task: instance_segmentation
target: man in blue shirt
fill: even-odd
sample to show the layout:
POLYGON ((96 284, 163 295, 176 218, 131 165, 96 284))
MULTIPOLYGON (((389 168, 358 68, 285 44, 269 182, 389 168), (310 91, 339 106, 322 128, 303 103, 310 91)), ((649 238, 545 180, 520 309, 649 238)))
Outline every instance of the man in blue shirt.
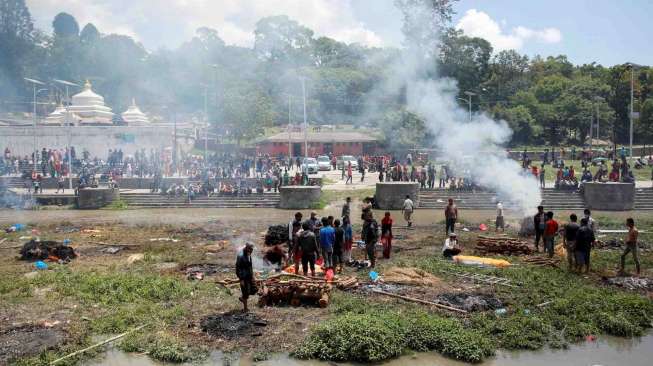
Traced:
POLYGON ((322 255, 324 259, 324 268, 333 268, 333 263, 332 258, 333 252, 333 248, 335 241, 335 230, 332 225, 332 221, 325 217, 322 217, 322 227, 319 232, 321 251, 322 249, 322 255))

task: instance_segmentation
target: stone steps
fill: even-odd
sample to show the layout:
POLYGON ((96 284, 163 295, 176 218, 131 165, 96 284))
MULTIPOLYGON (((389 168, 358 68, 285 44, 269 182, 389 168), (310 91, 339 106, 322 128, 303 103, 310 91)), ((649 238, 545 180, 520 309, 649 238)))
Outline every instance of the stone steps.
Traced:
POLYGON ((278 205, 280 198, 278 193, 266 193, 259 195, 255 195, 239 197, 222 196, 206 197, 200 197, 188 203, 186 197, 168 197, 157 194, 139 193, 123 193, 120 198, 125 200, 129 206, 147 208, 186 208, 190 207, 205 208, 273 208, 278 205))

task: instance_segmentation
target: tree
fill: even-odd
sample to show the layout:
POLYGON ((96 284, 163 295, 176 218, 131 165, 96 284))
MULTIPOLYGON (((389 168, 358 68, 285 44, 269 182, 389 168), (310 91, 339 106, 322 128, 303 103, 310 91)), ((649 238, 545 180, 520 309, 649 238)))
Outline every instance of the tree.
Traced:
POLYGON ((459 89, 461 93, 472 90, 477 90, 482 82, 487 78, 489 58, 492 52, 492 48, 489 42, 480 38, 471 38, 463 35, 462 31, 458 31, 450 28, 442 37, 442 42, 440 46, 439 63, 439 71, 441 76, 451 77, 457 80, 459 89))
POLYGON ((454 13, 453 6, 454 0, 395 0, 395 4, 401 12, 403 17, 403 24, 402 28, 406 41, 408 47, 416 52, 419 51, 426 57, 434 56, 439 42, 439 36, 443 32, 445 25, 451 21, 451 18, 454 13))
POLYGON ((85 25, 80 34, 80 40, 82 44, 90 45, 93 44, 99 40, 101 36, 98 30, 91 22, 85 25))
POLYGON ((271 100, 264 92, 255 86, 251 85, 239 85, 229 89, 225 92, 224 101, 224 121, 231 137, 236 140, 238 146, 244 139, 251 139, 260 135, 263 131, 264 127, 271 126, 275 118, 271 100))
POLYGON ((313 40, 313 31, 284 15, 265 17, 258 21, 254 32, 255 38, 254 50, 260 59, 273 63, 280 63, 294 67, 304 66, 309 64, 311 48, 313 40))
POLYGON ((79 26, 75 18, 71 15, 64 12, 62 12, 56 15, 52 23, 53 28, 55 37, 79 37, 79 26))
POLYGON ((432 136, 423 119, 416 114, 409 111, 404 108, 387 112, 381 122, 380 127, 385 137, 385 145, 392 151, 399 151, 419 147, 428 146, 429 142, 432 141, 432 136))
POLYGON ((0 97, 5 97, 14 96, 22 94, 17 87, 24 84, 22 80, 26 68, 25 61, 34 47, 34 28, 30 13, 26 5, 24 0, 0 0, 0 97))

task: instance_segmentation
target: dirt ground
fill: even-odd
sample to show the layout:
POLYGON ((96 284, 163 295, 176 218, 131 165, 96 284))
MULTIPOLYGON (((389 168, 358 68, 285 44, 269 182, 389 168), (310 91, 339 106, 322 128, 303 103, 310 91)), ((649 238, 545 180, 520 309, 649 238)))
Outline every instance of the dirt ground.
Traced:
MULTIPOLYGON (((21 232, 0 235, 0 269, 0 277, 7 281, 12 278, 24 280, 30 284, 23 288, 14 288, 6 281, 0 284, 0 365, 11 359, 30 357, 48 349, 57 349, 88 323, 88 318, 101 316, 108 311, 92 301, 82 301, 74 295, 58 292, 54 285, 28 280, 39 276, 33 264, 17 259, 20 245, 33 235, 45 240, 70 240, 79 257, 66 264, 49 263, 50 269, 64 267, 73 272, 114 273, 141 273, 173 278, 183 283, 195 281, 188 278, 188 268, 204 268, 206 273, 202 283, 212 283, 219 279, 234 278, 234 264, 237 251, 247 240, 257 244, 257 257, 264 250, 263 237, 268 225, 287 223, 294 212, 274 209, 237 209, 233 210, 175 209, 171 210, 79 211, 66 210, 16 211, 0 211, 0 229, 19 222, 29 226, 21 232)), ((202 331, 201 323, 206 317, 240 309, 238 287, 225 288, 215 284, 216 297, 195 295, 178 302, 184 312, 183 318, 165 326, 164 330, 194 345, 203 345, 211 349, 250 351, 263 349, 289 353, 307 335, 311 326, 329 316, 329 308, 257 307, 255 298, 249 300, 254 316, 266 321, 259 334, 248 333, 237 337, 224 337, 202 331)), ((392 259, 380 260, 376 271, 382 274, 385 269, 410 263, 421 258, 439 256, 444 237, 441 211, 419 210, 415 216, 416 228, 403 229, 399 213, 394 213, 397 223, 392 259)), ((436 284, 426 287, 389 284, 369 284, 368 271, 345 266, 344 275, 358 277, 363 286, 355 292, 359 295, 378 297, 378 301, 392 302, 397 299, 371 294, 373 289, 388 290, 430 301, 449 299, 451 304, 462 304, 455 294, 485 294, 490 291, 487 285, 459 281, 436 284)), ((477 235, 479 223, 493 220, 493 211, 466 211, 461 213, 466 223, 459 226, 460 240, 467 252, 471 252, 477 235)), ((335 206, 317 213, 323 215, 337 215, 340 208, 335 206)), ((258 260, 255 264, 264 276, 271 269, 258 260)), ((364 259, 363 251, 356 248, 353 253, 354 259, 364 259)), ((615 220, 621 220, 626 214, 615 214, 615 220)))

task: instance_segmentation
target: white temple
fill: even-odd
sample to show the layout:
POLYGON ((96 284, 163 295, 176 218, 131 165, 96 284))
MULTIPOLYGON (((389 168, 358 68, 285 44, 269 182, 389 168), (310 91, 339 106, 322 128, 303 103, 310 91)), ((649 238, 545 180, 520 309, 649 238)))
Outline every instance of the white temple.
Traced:
POLYGON ((136 104, 135 99, 132 99, 132 103, 130 107, 126 111, 122 113, 122 118, 127 124, 132 126, 137 125, 148 125, 150 122, 146 114, 142 112, 136 104))
MULTIPOLYGON (((113 124, 112 120, 113 114, 110 107, 105 106, 103 97, 97 94, 92 91, 90 82, 86 81, 83 91, 73 96, 71 105, 67 108, 69 112, 69 122, 78 125, 109 125, 113 124)), ((46 119, 45 123, 52 124, 63 124, 66 120, 66 108, 62 106, 58 106, 46 119)))

